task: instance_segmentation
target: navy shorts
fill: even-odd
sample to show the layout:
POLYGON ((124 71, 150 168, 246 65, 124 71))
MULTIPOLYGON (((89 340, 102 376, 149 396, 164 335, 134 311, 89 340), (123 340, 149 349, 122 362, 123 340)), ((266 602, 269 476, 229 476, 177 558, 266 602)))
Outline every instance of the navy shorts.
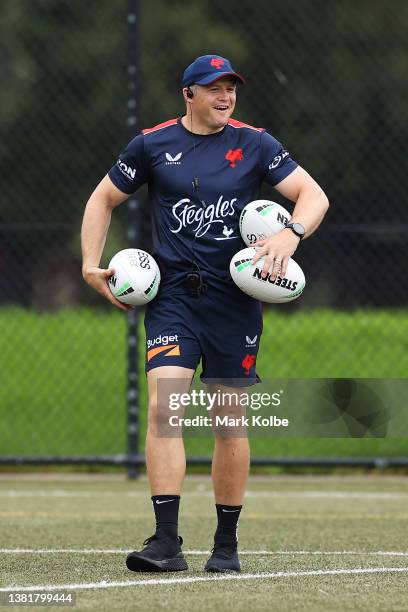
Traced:
POLYGON ((201 381, 209 383, 221 383, 230 386, 248 386, 260 381, 256 371, 256 361, 262 330, 262 306, 260 302, 252 299, 239 301, 234 296, 215 299, 214 292, 200 295, 201 296, 179 295, 159 296, 148 305, 145 317, 146 343, 146 372, 154 368, 169 365, 196 369, 201 359, 202 363, 201 381))

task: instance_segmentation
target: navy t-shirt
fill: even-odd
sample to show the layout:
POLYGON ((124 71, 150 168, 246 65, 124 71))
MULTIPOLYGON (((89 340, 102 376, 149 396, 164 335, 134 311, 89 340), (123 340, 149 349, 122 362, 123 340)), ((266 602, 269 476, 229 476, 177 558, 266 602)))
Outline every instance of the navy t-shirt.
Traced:
POLYGON ((297 166, 280 143, 262 128, 256 128, 232 119, 222 131, 208 135, 196 135, 185 129, 178 117, 143 131, 130 142, 108 174, 114 185, 125 194, 132 194, 144 183, 148 183, 153 235, 153 255, 160 266, 162 277, 160 292, 168 294, 182 292, 186 272, 199 268, 205 281, 219 290, 235 294, 239 299, 247 297, 234 285, 229 273, 229 264, 233 255, 245 246, 239 231, 239 217, 246 204, 257 199, 261 182, 265 181, 273 186, 288 176, 297 166))

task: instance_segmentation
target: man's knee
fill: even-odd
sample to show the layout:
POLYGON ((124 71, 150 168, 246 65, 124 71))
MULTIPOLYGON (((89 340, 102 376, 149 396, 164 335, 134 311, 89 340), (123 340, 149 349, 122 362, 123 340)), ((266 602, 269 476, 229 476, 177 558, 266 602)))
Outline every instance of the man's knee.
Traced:
POLYGON ((156 394, 152 394, 149 399, 148 408, 148 432, 156 436, 163 437, 176 437, 182 433, 180 428, 173 424, 171 418, 174 414, 169 408, 169 403, 165 397, 161 398, 156 394))

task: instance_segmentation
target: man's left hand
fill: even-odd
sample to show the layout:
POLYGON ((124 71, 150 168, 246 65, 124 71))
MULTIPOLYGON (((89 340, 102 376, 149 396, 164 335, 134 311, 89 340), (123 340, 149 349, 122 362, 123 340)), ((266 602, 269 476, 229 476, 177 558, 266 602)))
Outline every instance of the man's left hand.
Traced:
POLYGON ((289 258, 293 255, 301 239, 289 229, 284 228, 277 234, 265 239, 259 240, 251 245, 257 248, 257 252, 252 261, 254 265, 260 258, 265 257, 262 273, 262 277, 266 277, 271 268, 271 279, 275 280, 278 275, 283 278, 286 273, 289 258))

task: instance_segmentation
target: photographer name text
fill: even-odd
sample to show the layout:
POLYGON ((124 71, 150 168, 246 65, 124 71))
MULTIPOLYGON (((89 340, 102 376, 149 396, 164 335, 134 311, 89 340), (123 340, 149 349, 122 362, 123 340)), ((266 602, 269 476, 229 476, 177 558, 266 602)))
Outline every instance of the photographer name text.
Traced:
POLYGON ((248 427, 289 427, 289 420, 285 418, 281 418, 275 415, 270 415, 266 417, 258 415, 234 417, 228 416, 218 416, 213 417, 198 415, 191 418, 181 417, 173 414, 169 419, 169 425, 173 427, 248 427))

